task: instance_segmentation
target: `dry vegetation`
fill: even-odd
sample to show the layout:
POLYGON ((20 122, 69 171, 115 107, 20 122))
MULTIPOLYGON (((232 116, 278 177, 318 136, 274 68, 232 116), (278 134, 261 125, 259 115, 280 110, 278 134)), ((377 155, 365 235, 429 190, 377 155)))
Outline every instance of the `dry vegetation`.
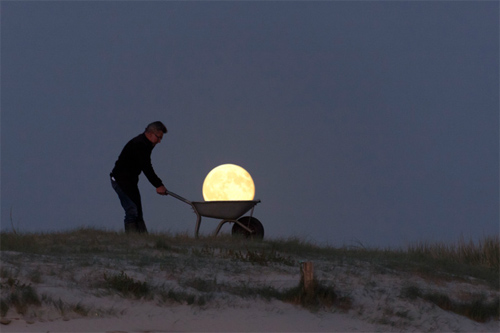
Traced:
POLYGON ((63 299, 50 291, 56 287, 76 290, 70 295, 84 293, 94 298, 104 298, 113 295, 128 300, 140 299, 161 306, 185 304, 202 308, 219 304, 230 298, 273 300, 295 304, 311 311, 325 311, 356 312, 362 319, 403 329, 417 320, 419 311, 431 311, 428 304, 482 322, 499 319, 499 236, 484 238, 480 243, 468 242, 462 239, 453 245, 420 243, 405 249, 392 250, 382 249, 320 247, 297 239, 281 239, 251 242, 226 236, 194 239, 186 235, 157 234, 134 235, 91 229, 82 229, 60 233, 26 233, 0 232, 0 245, 2 253, 1 282, 1 316, 6 324, 15 313, 31 320, 78 317, 120 315, 119 310, 112 307, 96 307, 94 302, 84 302, 82 295, 63 299), (302 260, 314 261, 315 267, 314 294, 306 293, 300 281, 299 265, 302 260), (408 304, 419 304, 415 310, 390 307, 390 299, 401 299, 408 304), (387 302, 383 307, 379 301, 369 309, 370 304, 359 299, 374 299, 385 294, 387 302))

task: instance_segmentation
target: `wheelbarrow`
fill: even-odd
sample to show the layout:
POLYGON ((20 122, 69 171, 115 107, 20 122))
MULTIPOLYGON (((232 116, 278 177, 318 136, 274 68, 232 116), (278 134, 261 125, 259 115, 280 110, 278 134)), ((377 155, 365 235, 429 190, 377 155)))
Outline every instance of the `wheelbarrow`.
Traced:
POLYGON ((259 220, 253 217, 253 213, 255 206, 261 200, 231 201, 214 201, 196 202, 190 201, 173 192, 167 191, 167 194, 187 204, 191 205, 197 217, 195 232, 195 237, 199 238, 199 231, 202 217, 206 217, 218 219, 222 219, 216 229, 214 236, 217 236, 224 224, 229 223, 233 223, 232 231, 232 235, 247 238, 259 240, 263 239, 264 234, 264 230, 263 226, 259 220), (250 216, 241 216, 251 210, 250 216))

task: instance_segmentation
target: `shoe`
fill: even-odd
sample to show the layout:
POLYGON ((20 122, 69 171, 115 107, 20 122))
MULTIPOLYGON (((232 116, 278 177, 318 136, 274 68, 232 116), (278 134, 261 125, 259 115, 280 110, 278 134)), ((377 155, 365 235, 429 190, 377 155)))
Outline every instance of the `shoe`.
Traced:
POLYGON ((138 233, 139 231, 137 226, 137 222, 127 222, 129 223, 125 223, 125 233, 138 233))
POLYGON ((138 221, 137 224, 137 232, 139 233, 143 233, 147 234, 148 232, 144 221, 138 221))

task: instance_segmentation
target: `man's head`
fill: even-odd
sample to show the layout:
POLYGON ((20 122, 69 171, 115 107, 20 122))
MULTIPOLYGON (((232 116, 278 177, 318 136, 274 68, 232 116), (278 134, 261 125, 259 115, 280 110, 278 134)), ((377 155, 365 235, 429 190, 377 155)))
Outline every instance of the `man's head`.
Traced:
POLYGON ((149 141, 150 141, 155 145, 158 143, 160 143, 163 137, 163 134, 167 133, 167 129, 163 123, 159 121, 154 121, 156 122, 151 123, 147 126, 145 130, 145 134, 149 141))

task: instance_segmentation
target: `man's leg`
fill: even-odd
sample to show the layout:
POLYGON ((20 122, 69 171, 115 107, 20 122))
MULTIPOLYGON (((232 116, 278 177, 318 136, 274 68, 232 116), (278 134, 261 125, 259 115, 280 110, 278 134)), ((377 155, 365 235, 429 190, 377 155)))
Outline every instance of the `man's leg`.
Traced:
POLYGON ((147 232, 142 216, 142 206, 141 201, 140 194, 138 189, 130 189, 126 192, 118 185, 116 181, 111 180, 112 187, 116 192, 120 200, 122 206, 125 211, 125 215, 124 224, 126 233, 132 232, 136 232, 141 233, 147 232))
POLYGON ((137 222, 138 231, 136 232, 143 233, 148 233, 144 220, 142 220, 137 222))
POLYGON ((130 191, 127 191, 128 196, 131 198, 134 203, 136 208, 137 208, 137 212, 135 222, 136 232, 141 233, 147 233, 147 229, 144 222, 143 217, 142 205, 140 193, 138 188, 130 189, 130 191))

